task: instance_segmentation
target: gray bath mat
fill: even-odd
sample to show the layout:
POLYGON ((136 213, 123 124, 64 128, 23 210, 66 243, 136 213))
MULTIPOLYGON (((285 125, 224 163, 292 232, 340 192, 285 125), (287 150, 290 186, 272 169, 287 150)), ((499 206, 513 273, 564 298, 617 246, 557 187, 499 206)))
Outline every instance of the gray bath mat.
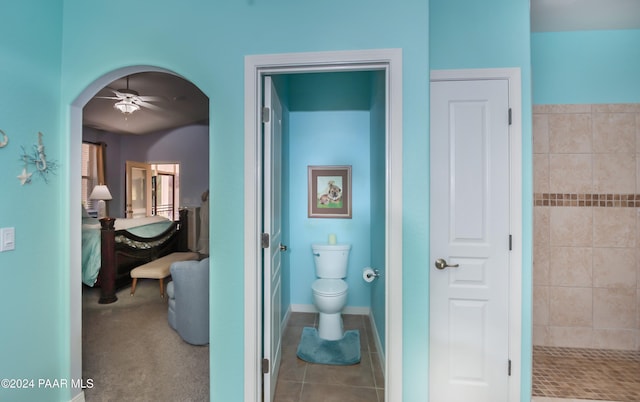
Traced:
POLYGON ((308 362, 320 364, 335 365, 352 365, 360 362, 360 339, 358 330, 351 330, 345 331, 343 338, 333 341, 319 338, 318 333, 316 328, 308 327, 304 327, 296 355, 301 359, 308 362))

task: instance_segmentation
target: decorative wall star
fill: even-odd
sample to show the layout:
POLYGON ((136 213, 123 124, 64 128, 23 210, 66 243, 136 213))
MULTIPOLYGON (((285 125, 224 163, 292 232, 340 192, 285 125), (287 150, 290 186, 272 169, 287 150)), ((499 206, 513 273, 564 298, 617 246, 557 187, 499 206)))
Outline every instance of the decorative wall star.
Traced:
POLYGON ((31 179, 32 173, 28 173, 25 167, 23 169, 22 173, 18 176, 16 177, 21 181, 21 185, 32 182, 31 181, 31 179))

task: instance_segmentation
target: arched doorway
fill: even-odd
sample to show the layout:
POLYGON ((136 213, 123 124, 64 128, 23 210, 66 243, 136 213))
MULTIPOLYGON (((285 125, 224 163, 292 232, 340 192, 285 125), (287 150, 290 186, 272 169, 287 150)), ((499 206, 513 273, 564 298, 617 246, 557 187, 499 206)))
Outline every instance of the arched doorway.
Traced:
MULTIPOLYGON (((69 129, 70 133, 69 152, 68 188, 70 200, 81 199, 82 188, 79 176, 81 160, 81 146, 83 139, 83 109, 96 94, 111 83, 123 77, 141 73, 163 74, 185 80, 173 72, 162 68, 147 66, 131 66, 110 72, 100 77, 86 87, 70 106, 70 118, 69 129)), ((82 268, 81 257, 82 253, 81 224, 81 218, 76 204, 72 202, 70 206, 70 226, 69 239, 70 273, 69 277, 70 301, 70 327, 69 331, 70 337, 70 378, 83 378, 82 361, 83 352, 82 337, 82 268)))

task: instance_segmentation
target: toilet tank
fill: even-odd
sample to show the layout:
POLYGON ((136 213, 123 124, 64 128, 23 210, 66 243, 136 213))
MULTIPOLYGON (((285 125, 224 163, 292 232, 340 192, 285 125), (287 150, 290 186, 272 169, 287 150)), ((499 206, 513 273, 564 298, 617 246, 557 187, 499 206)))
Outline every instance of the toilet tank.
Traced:
POLYGON ((351 248, 351 244, 338 244, 334 245, 324 244, 312 244, 312 248, 316 273, 317 278, 336 279, 341 279, 347 276, 348 257, 351 248))

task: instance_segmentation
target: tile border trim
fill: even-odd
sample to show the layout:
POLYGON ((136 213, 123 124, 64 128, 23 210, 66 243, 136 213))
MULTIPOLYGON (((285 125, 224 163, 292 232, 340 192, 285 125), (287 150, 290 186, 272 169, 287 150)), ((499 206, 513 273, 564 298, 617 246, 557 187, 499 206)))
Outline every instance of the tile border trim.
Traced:
POLYGON ((534 193, 534 206, 585 207, 640 207, 640 194, 608 194, 586 193, 534 193))

